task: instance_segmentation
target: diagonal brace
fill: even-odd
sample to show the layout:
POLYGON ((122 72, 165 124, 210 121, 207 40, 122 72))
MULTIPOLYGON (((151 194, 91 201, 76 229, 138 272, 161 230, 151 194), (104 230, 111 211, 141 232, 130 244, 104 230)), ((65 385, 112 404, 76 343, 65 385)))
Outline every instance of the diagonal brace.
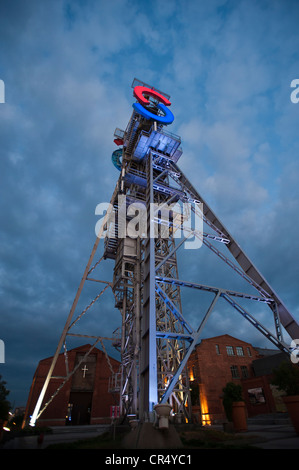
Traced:
POLYGON ((211 303, 201 323, 196 332, 193 336, 193 340, 187 350, 185 355, 180 364, 176 372, 172 378, 164 394, 163 395, 160 403, 166 403, 170 396, 182 372, 187 364, 187 362, 200 337, 202 330, 204 327, 218 300, 220 296, 220 292, 218 291, 211 303))

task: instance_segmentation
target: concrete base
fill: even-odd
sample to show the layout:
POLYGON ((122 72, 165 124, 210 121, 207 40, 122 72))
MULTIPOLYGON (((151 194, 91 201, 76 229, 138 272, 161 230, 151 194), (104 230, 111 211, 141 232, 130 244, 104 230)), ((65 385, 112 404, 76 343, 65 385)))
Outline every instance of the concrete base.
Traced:
POLYGON ((127 434, 124 438, 122 444, 124 448, 129 449, 173 449, 182 448, 183 446, 179 436, 174 426, 170 424, 168 429, 159 429, 153 426, 153 424, 149 422, 144 422, 146 423, 141 423, 132 431, 127 434))

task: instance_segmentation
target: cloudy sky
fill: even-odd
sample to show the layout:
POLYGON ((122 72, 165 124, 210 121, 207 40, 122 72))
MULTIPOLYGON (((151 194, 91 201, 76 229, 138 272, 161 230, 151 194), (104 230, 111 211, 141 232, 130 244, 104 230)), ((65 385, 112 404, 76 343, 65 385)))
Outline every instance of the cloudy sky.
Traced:
MULTIPOLYGON (((299 141, 298 137, 299 105, 291 101, 291 81, 299 77, 298 27, 299 7, 297 0, 146 0, 54 0, 1 0, 0 5, 0 78, 5 82, 5 103, 0 104, 0 179, 1 226, 0 231, 0 288, 1 298, 0 337, 5 343, 5 364, 0 364, 0 372, 10 391, 9 399, 16 406, 25 405, 33 375, 39 360, 54 353, 95 239, 96 204, 110 200, 118 175, 111 163, 111 153, 116 149, 112 136, 116 127, 124 129, 131 115, 133 99, 131 84, 135 77, 169 94, 175 119, 169 130, 181 136, 183 152, 179 165, 281 298, 298 321, 299 242, 297 233, 299 228, 299 141)), ((239 279, 234 279, 220 261, 203 247, 195 254, 191 249, 178 259, 180 278, 212 285, 242 289, 239 279)), ((233 310, 219 302, 205 329, 203 337, 230 334, 258 346, 273 346, 233 310)), ((120 317, 108 292, 104 303, 100 303, 84 327, 92 334, 108 336, 119 326, 120 317)), ((194 296, 183 292, 183 312, 196 328, 206 304, 194 296)), ((273 331, 271 310, 258 311, 254 305, 256 315, 273 331)), ((110 280, 114 262, 106 261, 101 273, 110 280)))

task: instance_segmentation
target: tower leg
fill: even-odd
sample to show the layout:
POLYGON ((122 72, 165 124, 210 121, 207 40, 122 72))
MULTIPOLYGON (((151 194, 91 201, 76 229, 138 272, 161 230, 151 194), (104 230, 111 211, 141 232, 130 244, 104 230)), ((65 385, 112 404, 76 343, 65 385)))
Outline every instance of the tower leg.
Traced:
POLYGON ((157 364, 156 341, 156 318, 155 295, 155 241, 153 235, 153 225, 151 219, 152 214, 151 209, 154 203, 153 179, 152 156, 150 152, 147 161, 147 182, 146 199, 147 221, 147 237, 145 241, 144 268, 144 287, 143 310, 141 332, 141 358, 140 381, 140 418, 145 420, 145 416, 153 413, 153 409, 158 400, 157 389, 157 364))

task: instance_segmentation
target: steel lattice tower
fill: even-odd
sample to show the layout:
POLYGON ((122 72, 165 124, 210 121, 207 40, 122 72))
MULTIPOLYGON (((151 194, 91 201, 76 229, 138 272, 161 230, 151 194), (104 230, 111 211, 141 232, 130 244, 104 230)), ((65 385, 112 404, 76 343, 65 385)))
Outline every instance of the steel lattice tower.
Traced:
MULTIPOLYGON (((111 288, 115 298, 115 305, 121 313, 120 327, 116 335, 109 338, 120 352, 121 366, 119 373, 111 378, 110 390, 119 393, 121 415, 136 415, 139 420, 152 419, 154 404, 170 402, 174 413, 183 413, 188 421, 191 415, 191 406, 186 366, 191 353, 200 338, 202 331, 218 300, 223 299, 228 303, 279 349, 290 355, 291 349, 283 340, 282 326, 292 338, 299 338, 299 326, 283 303, 180 169, 177 163, 182 154, 180 138, 164 128, 171 122, 171 115, 165 107, 170 105, 169 96, 135 78, 132 85, 136 102, 125 132, 117 128, 114 135, 116 144, 119 148, 112 154, 112 161, 120 173, 106 214, 101 223, 97 237, 63 331, 48 374, 31 419, 32 425, 74 372, 66 369, 66 375, 63 382, 47 403, 42 403, 58 357, 63 346, 67 363, 66 339, 74 325, 101 297, 106 290, 111 288), (249 294, 179 279, 177 251, 191 237, 195 237, 248 283, 257 293, 249 294), (196 330, 189 324, 182 311, 181 288, 197 290, 213 294, 213 298, 196 330), (268 305, 273 315, 275 333, 272 333, 239 303, 240 298, 268 305), (73 320, 81 294, 87 281, 98 282, 105 286, 80 314, 73 320), (108 259, 114 260, 113 280, 96 279, 92 277, 100 263, 108 259), (191 221, 191 213, 202 221, 208 231, 200 230, 191 223, 181 239, 175 236, 186 220, 191 221), (99 241, 104 237, 104 252, 99 256, 99 241), (223 246, 230 252, 230 258, 220 250, 218 246, 223 246)), ((104 345, 102 336, 89 336, 95 339, 88 354, 97 343, 104 345)))

